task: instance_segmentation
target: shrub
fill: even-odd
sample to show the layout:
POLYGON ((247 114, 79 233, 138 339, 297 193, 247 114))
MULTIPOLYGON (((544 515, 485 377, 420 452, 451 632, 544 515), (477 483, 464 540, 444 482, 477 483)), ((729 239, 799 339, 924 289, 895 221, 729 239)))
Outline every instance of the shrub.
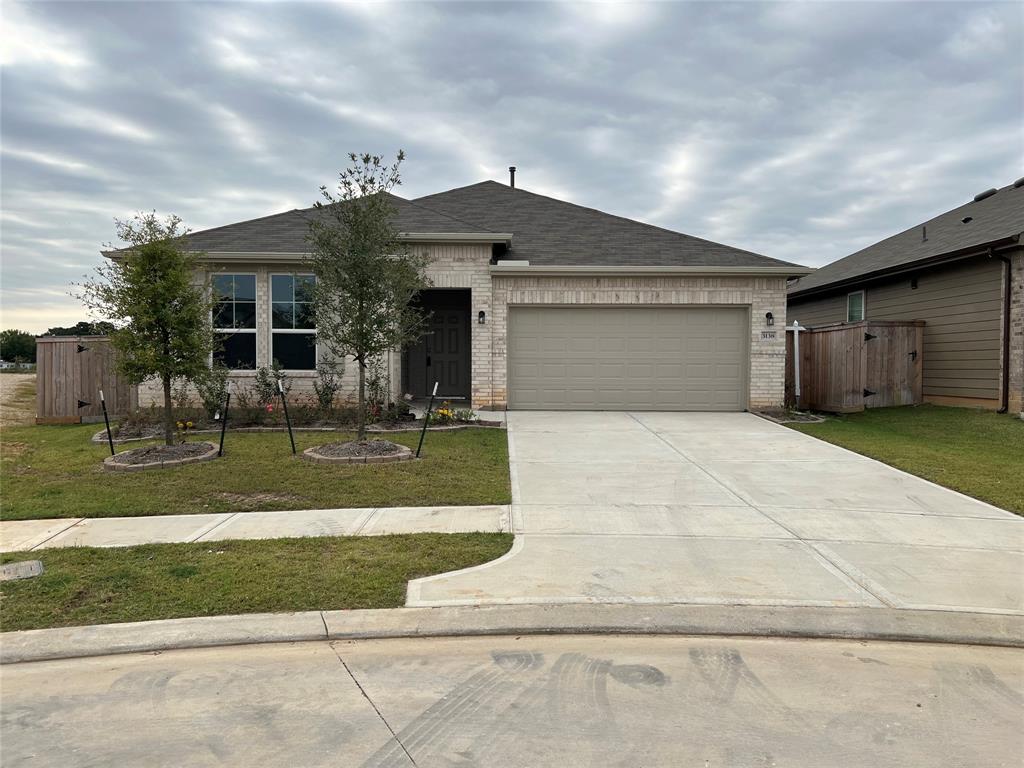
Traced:
POLYGON ((229 369, 220 363, 216 361, 213 366, 197 377, 193 382, 208 418, 213 419, 223 407, 228 390, 228 381, 229 369))
POLYGON ((313 382, 314 394, 317 406, 323 414, 333 414, 335 399, 342 386, 343 365, 334 365, 323 363, 317 367, 317 377, 313 382))
POLYGON ((269 369, 264 366, 257 369, 254 381, 254 392, 258 406, 264 407, 273 403, 279 394, 279 383, 286 398, 291 389, 291 383, 287 381, 278 361, 274 360, 272 365, 269 369))

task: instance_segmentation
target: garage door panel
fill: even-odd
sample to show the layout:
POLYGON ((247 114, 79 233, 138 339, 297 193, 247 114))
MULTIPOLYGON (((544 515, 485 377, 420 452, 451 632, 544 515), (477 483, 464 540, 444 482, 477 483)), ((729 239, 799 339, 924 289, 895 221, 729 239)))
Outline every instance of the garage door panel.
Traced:
POLYGON ((508 341, 509 408, 678 410, 742 410, 745 406, 747 358, 749 339, 747 312, 743 307, 511 307, 509 312, 508 341))

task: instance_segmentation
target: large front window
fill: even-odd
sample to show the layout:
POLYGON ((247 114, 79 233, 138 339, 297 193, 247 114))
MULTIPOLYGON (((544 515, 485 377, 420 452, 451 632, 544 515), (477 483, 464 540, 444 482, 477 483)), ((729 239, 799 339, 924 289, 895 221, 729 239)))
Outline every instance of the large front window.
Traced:
POLYGON ((289 370, 314 370, 316 366, 316 328, 313 307, 313 290, 316 277, 306 274, 273 274, 271 280, 272 358, 278 362, 282 368, 289 370))
POLYGON ((256 368, 256 276, 251 274, 216 274, 211 281, 214 296, 213 323, 215 338, 214 359, 232 370, 256 368))

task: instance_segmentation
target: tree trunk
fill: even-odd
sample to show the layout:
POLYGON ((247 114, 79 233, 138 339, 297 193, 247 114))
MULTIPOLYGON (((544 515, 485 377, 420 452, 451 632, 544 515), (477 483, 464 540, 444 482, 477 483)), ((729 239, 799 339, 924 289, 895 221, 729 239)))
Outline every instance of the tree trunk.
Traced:
POLYGON ((174 422, 172 404, 172 382, 170 376, 164 376, 162 379, 164 399, 164 435, 165 443, 168 447, 174 444, 174 422))
POLYGON ((360 358, 359 363, 358 409, 358 425, 357 440, 361 442, 365 440, 366 430, 366 413, 365 390, 365 363, 360 358))

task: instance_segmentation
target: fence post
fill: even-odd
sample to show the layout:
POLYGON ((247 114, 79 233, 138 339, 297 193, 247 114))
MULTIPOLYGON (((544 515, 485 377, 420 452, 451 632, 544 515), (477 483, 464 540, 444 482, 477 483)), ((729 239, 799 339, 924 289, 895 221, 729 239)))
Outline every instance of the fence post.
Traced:
POLYGON ((794 320, 791 330, 793 331, 794 383, 794 396, 796 409, 799 410, 801 393, 800 360, 799 333, 808 329, 800 326, 797 320, 794 320))

